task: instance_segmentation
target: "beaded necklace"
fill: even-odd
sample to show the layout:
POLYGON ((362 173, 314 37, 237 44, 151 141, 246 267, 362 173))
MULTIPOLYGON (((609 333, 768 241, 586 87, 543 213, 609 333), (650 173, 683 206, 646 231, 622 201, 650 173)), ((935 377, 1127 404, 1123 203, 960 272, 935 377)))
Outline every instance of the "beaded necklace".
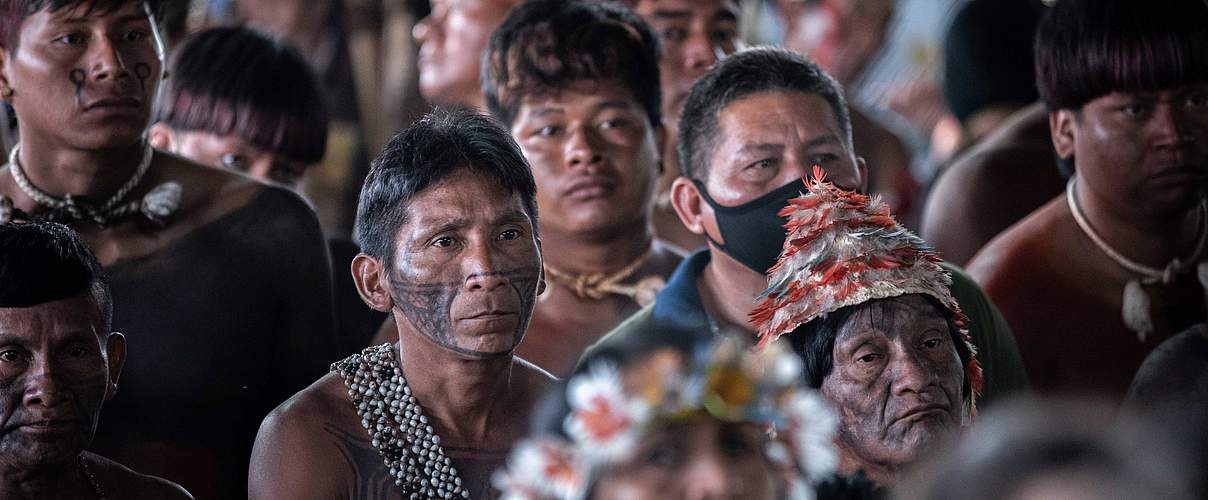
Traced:
POLYGON ((462 487, 462 481, 440 444, 439 439, 410 389, 395 358, 393 343, 367 347, 361 352, 331 365, 331 370, 343 376, 350 397, 361 419, 362 426, 368 431, 371 443, 379 452, 396 484, 411 498, 469 498, 469 492, 462 487))

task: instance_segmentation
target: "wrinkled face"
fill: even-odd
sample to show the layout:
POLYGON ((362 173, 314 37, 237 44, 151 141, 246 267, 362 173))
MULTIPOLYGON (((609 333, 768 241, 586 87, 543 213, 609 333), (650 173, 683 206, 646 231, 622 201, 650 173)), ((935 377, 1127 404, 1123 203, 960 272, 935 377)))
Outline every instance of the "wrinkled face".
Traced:
POLYGON ((567 234, 593 235, 644 222, 651 202, 657 171, 658 153, 655 128, 636 99, 617 81, 573 83, 555 94, 524 96, 511 130, 531 165, 538 187, 538 203, 543 230, 567 234))
POLYGON ((878 300, 857 312, 838 330, 833 347, 833 369, 823 380, 821 391, 840 413, 839 448, 849 461, 893 468, 912 463, 925 451, 958 432, 966 416, 963 401, 963 369, 947 323, 938 310, 920 295, 914 294, 899 298, 878 300))
POLYGON ((509 354, 520 341, 528 325, 537 292, 541 263, 538 243, 530 217, 519 197, 467 168, 459 168, 455 173, 412 198, 407 209, 407 220, 398 230, 395 259, 388 279, 397 321, 436 344, 468 358, 482 359, 509 354))
POLYGON ((662 99, 662 122, 668 138, 662 152, 664 171, 659 181, 658 192, 663 193, 669 189, 671 183, 680 173, 675 139, 678 135, 678 122, 693 83, 721 58, 736 51, 741 45, 738 33, 738 7, 733 0, 643 0, 636 3, 635 9, 659 35, 662 46, 662 54, 659 63, 662 99))
POLYGON ((236 134, 220 135, 199 131, 174 131, 173 136, 174 152, 203 164, 238 171, 259 179, 280 184, 292 188, 296 188, 303 175, 313 165, 294 160, 280 153, 264 150, 249 143, 236 134))
POLYGON ((774 91, 754 94, 733 102, 721 110, 718 121, 719 132, 714 145, 705 184, 714 200, 725 206, 735 206, 757 198, 771 191, 809 176, 814 165, 820 166, 826 171, 828 180, 849 189, 863 189, 864 175, 847 143, 846 134, 825 99, 817 95, 791 91, 774 91))
POLYGON ((64 145, 88 149, 130 146, 140 138, 148 124, 152 102, 156 94, 162 73, 162 59, 151 21, 141 2, 129 1, 116 9, 87 11, 88 1, 53 12, 42 10, 28 17, 20 24, 18 46, 3 49, 3 83, 13 90, 12 103, 24 134, 33 134, 64 145))
POLYGON ((846 84, 857 78, 883 44, 888 24, 892 17, 894 8, 892 0, 823 0, 811 2, 796 0, 778 0, 786 23, 784 43, 788 49, 808 56, 840 82, 846 84))
POLYGON ((1161 214, 1179 213, 1192 208, 1208 191, 1208 85, 1200 83, 1156 92, 1112 93, 1090 101, 1078 112, 1062 110, 1067 122, 1063 126, 1070 130, 1074 145, 1062 154, 1073 153, 1078 173, 1090 191, 1113 204, 1117 210, 1138 210, 1161 214))
POLYGON ((515 0, 433 0, 431 13, 414 27, 413 36, 420 45, 419 59, 420 89, 425 98, 434 103, 445 104, 476 104, 480 99, 481 91, 479 78, 480 56, 494 30, 502 23, 515 0))
POLYGON ((109 354, 100 339, 107 336, 96 330, 101 323, 99 312, 91 294, 25 308, 0 308, 0 462, 20 468, 60 464, 72 459, 91 442, 103 401, 110 395, 107 391, 110 381, 109 354))
POLYGON ((698 416, 657 425, 643 436, 631 457, 608 468, 597 482, 591 496, 592 500, 649 499, 776 499, 779 485, 775 469, 763 452, 769 439, 757 424, 723 422, 709 417, 698 416))

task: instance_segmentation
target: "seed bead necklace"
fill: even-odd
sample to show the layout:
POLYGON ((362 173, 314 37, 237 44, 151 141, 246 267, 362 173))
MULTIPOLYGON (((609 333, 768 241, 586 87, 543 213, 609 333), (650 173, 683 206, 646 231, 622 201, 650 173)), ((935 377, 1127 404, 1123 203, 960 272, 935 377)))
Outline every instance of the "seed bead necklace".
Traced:
POLYGON ((431 498, 469 498, 469 492, 462 487, 462 481, 439 442, 439 438, 428 421, 407 383, 395 358, 393 343, 367 347, 361 352, 331 365, 331 370, 343 376, 350 397, 361 419, 361 424, 368 432, 372 445, 379 451, 395 482, 410 499, 431 498))
POLYGON ((82 453, 77 458, 77 464, 79 469, 84 476, 96 497, 97 498, 103 500, 107 498, 98 480, 91 471, 82 453))

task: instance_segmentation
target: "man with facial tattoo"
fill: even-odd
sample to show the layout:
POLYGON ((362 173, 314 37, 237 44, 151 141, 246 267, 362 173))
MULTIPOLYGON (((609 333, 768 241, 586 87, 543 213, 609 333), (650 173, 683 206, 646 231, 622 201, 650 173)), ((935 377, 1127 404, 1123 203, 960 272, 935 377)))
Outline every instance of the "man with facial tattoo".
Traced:
POLYGON ((334 325, 330 271, 326 246, 313 210, 293 192, 155 150, 147 137, 152 106, 165 73, 154 0, 0 0, 0 95, 15 113, 21 133, 0 174, 0 219, 50 220, 70 226, 93 251, 109 276, 113 294, 115 328, 127 335, 130 355, 123 372, 124 389, 107 406, 91 449, 138 470, 172 479, 202 498, 232 498, 244 495, 248 454, 259 423, 276 405, 317 377, 331 360, 340 356, 334 325))
POLYGON ((248 496, 253 499, 334 498, 346 499, 437 498, 495 498, 488 479, 503 464, 514 441, 526 434, 529 411, 554 377, 512 354, 527 329, 537 295, 544 286, 537 230, 536 184, 517 145, 496 121, 467 111, 437 112, 394 137, 375 161, 361 193, 356 227, 362 253, 354 259, 352 274, 362 299, 373 309, 391 313, 397 325, 397 342, 371 347, 331 366, 333 371, 277 408, 263 423, 253 453, 248 496))
MULTIPOLYGON (((805 188, 802 181, 817 166, 838 186, 861 191, 867 187, 865 164, 853 153, 848 110, 839 85, 813 63, 800 56, 780 49, 756 48, 723 59, 693 86, 680 122, 679 157, 684 173, 672 185, 672 203, 687 228, 708 238, 709 247, 690 256, 679 266, 653 304, 629 319, 587 352, 615 343, 641 342, 672 330, 717 334, 754 335, 749 314, 768 284, 765 272, 773 266, 786 240, 785 219, 778 213, 805 188)), ((944 266, 953 277, 951 291, 970 320, 969 329, 986 374, 983 402, 1026 389, 1027 381, 1012 334, 995 307, 966 275, 953 266, 944 266)))
POLYGON ((0 498, 7 500, 64 499, 192 499, 179 485, 156 477, 140 474, 97 454, 83 451, 93 438, 102 405, 116 394, 126 354, 125 336, 111 331, 112 296, 95 257, 73 231, 58 223, 0 223, 0 498))

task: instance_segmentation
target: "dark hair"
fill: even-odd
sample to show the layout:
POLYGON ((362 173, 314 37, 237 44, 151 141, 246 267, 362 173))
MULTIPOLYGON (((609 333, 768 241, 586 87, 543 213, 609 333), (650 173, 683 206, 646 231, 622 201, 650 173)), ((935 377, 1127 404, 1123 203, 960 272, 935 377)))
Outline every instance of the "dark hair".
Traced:
POLYGON ((328 130, 328 113, 324 96, 314 72, 300 54, 285 42, 248 28, 224 27, 206 30, 190 36, 173 53, 168 63, 171 77, 165 81, 157 106, 156 120, 178 130, 201 131, 219 135, 237 134, 244 140, 261 149, 281 153, 296 161, 309 164, 319 162, 324 155, 328 130))
MULTIPOLYGON (((864 311, 885 303, 902 299, 906 296, 881 299, 876 299, 842 308, 797 327, 788 337, 791 347, 803 360, 805 381, 812 388, 820 388, 825 377, 830 374, 833 368, 834 343, 841 328, 864 311)), ((955 314, 931 295, 917 294, 925 299, 936 311, 940 313, 948 324, 950 336, 960 359, 963 368, 967 367, 973 355, 956 323, 955 314)), ((966 377, 962 385, 965 398, 972 398, 971 381, 966 377)))
POLYGON ((19 38, 19 27, 26 17, 41 11, 46 10, 53 13, 65 8, 73 8, 80 5, 86 5, 86 14, 100 14, 112 12, 131 2, 146 3, 154 15, 159 15, 162 0, 0 0, 0 43, 4 44, 5 48, 11 51, 16 49, 19 38))
POLYGON ((1038 97, 1035 86, 1034 61, 1031 49, 1041 7, 1035 0, 974 0, 961 7, 955 16, 944 39, 944 60, 943 93, 949 108, 962 123, 976 113, 990 107, 1002 105, 1022 106, 1035 101, 1038 97))
POLYGON ((723 59, 693 84, 679 122, 678 152, 684 176, 704 181, 708 173, 707 169, 720 131, 718 123, 720 112, 731 103, 752 94, 773 91, 793 91, 821 96, 829 104, 844 132, 844 145, 851 146, 851 125, 849 112, 840 84, 809 59, 784 49, 768 47, 758 47, 745 50, 723 59))
POLYGON ((1034 46, 1037 86, 1042 99, 1050 110, 1079 109, 1087 102, 1115 91, 1149 91, 1191 83, 1208 82, 1208 7, 1203 0, 1167 0, 1161 1, 1123 0, 1061 0, 1051 8, 1038 27, 1034 46))
POLYGON ((25 308, 91 293, 101 315, 103 332, 107 334, 111 325, 112 313, 111 292, 101 267, 93 253, 80 239, 74 231, 61 224, 46 222, 13 222, 0 224, 0 308, 25 308))
POLYGON ((354 234, 363 252, 387 263, 393 263, 395 245, 394 240, 400 226, 405 223, 409 202, 413 197, 462 168, 468 168, 519 196, 530 218, 533 228, 537 231, 536 185, 530 168, 518 146, 503 126, 488 116, 462 108, 446 109, 437 108, 392 138, 372 164, 360 193, 354 234))
POLYGON ((494 32, 483 56, 481 77, 486 104, 493 114, 510 127, 517 115, 523 96, 555 90, 581 80, 618 80, 643 107, 653 127, 661 125, 661 92, 658 62, 661 52, 657 34, 636 14, 621 4, 589 2, 582 0, 531 0, 512 10, 500 27, 494 32))

